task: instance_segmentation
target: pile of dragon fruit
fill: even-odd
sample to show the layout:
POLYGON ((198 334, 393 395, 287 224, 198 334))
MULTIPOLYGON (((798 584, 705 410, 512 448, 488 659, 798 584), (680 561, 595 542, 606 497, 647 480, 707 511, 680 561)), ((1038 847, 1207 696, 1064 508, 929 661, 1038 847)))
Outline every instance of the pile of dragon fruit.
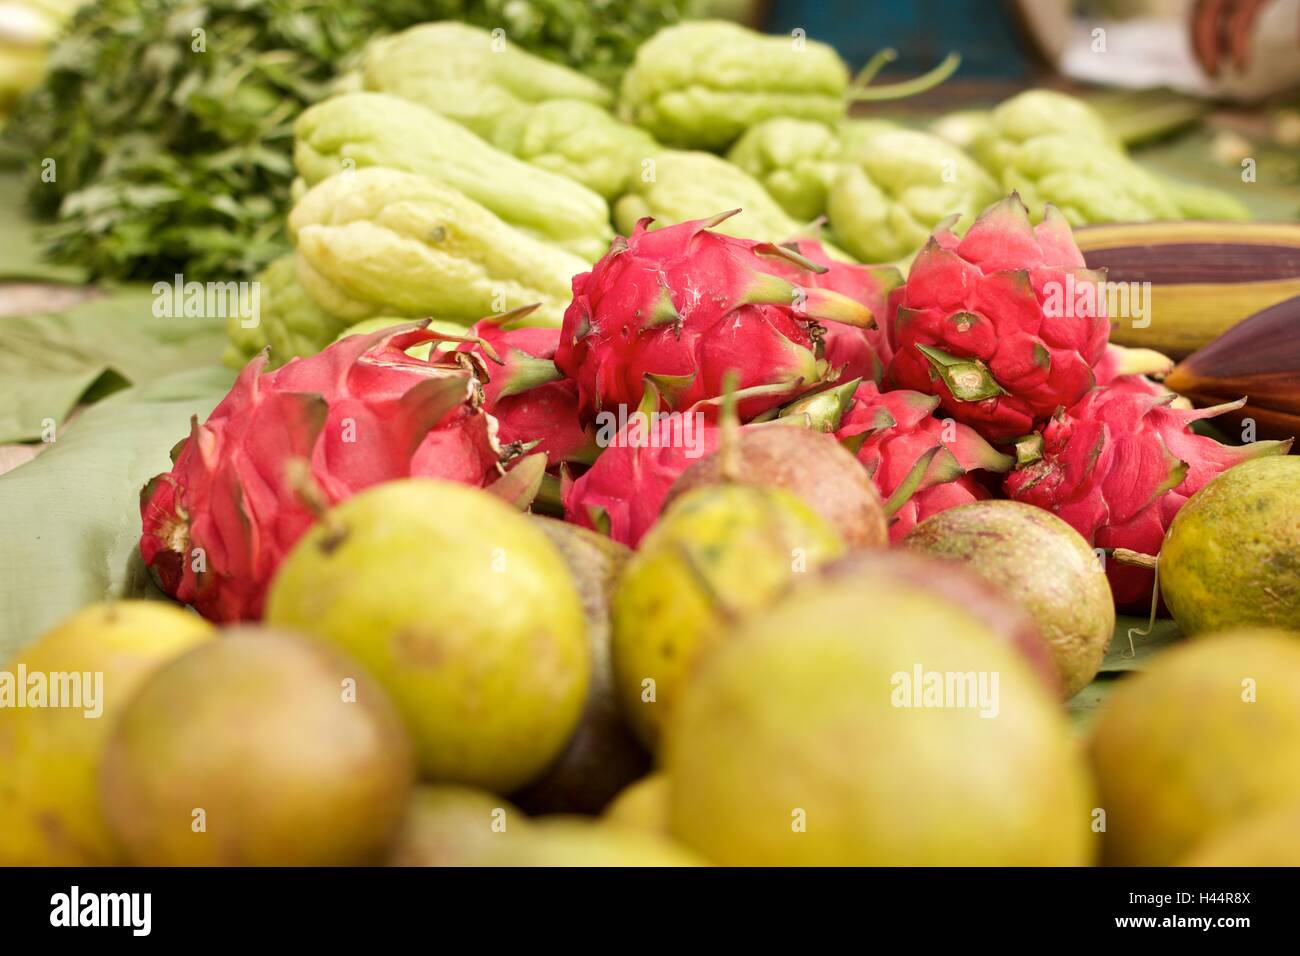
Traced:
MULTIPOLYGON (((229 394, 174 452, 174 466, 144 490, 141 551, 163 589, 215 621, 256 620, 278 563, 326 507, 378 482, 421 475, 479 486, 635 546, 658 517, 673 483, 694 460, 717 449, 724 395, 730 388, 742 428, 807 427, 829 432, 856 454, 884 502, 893 542, 929 515, 976 500, 1004 496, 1048 509, 1070 524, 1094 547, 1154 553, 1179 506, 1218 473, 1263 450, 1223 444, 1188 427, 1224 408, 1193 411, 1157 382, 1130 371, 1122 348, 1109 345, 1105 295, 1075 296, 1062 309, 1060 291, 1095 284, 1063 216, 1049 207, 1037 226, 1014 194, 987 209, 962 237, 944 223, 917 255, 905 279, 896 269, 843 263, 812 238, 779 245, 732 238, 711 230, 724 216, 652 229, 647 219, 574 282, 562 328, 514 327, 518 313, 482 320, 458 339, 411 324, 342 339, 322 352, 267 372, 265 356, 248 363, 229 394), (639 411, 689 415, 699 426, 691 442, 646 441, 639 411)), ((1139 606, 1151 599, 1151 571, 1107 563, 1117 605, 1139 606)))

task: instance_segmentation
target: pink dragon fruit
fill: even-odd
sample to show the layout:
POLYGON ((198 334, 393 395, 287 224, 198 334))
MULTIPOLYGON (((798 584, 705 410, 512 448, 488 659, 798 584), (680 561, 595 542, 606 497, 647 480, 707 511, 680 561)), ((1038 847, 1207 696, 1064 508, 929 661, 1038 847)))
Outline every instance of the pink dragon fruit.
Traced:
MULTIPOLYGON (((1174 394, 1154 395, 1125 388, 1103 387, 1094 389, 1067 411, 1056 414, 1040 433, 1017 444, 1023 464, 1005 477, 1004 486, 1009 497, 1051 510, 1077 530, 1089 543, 1101 548, 1125 548, 1154 555, 1159 551, 1166 529, 1184 502, 1217 474, 1245 460, 1269 454, 1286 454, 1291 442, 1263 441, 1240 447, 1225 445, 1190 431, 1189 423, 1242 407, 1246 400, 1194 411, 1170 407, 1174 394)), ((1108 562, 1107 571, 1116 603, 1123 607, 1142 607, 1150 600, 1153 584, 1151 570, 1108 562)))
POLYGON ((678 445, 640 447, 619 444, 606 449, 587 472, 564 487, 562 491, 566 521, 598 531, 621 543, 634 548, 658 518, 668 494, 677 478, 698 459, 715 451, 718 446, 718 429, 711 424, 700 430, 702 454, 697 455, 678 445))
POLYGON ((617 238, 606 256, 573 281, 573 299, 564 316, 561 344, 554 357, 558 367, 578 384, 581 412, 590 421, 602 410, 638 407, 649 381, 656 385, 665 408, 682 410, 720 395, 723 377, 732 369, 739 374, 740 417, 745 421, 808 389, 822 379, 827 365, 817 354, 820 318, 865 326, 873 322, 868 307, 829 289, 796 285, 773 270, 774 262, 799 264, 808 276, 820 269, 786 247, 723 236, 709 230, 729 214, 648 231, 649 219, 639 223, 629 238, 617 238))
POLYGON ((1042 223, 1032 228, 1024 205, 1015 194, 985 210, 960 240, 946 223, 940 226, 913 262, 895 318, 893 337, 896 352, 888 372, 895 385, 940 396, 944 410, 999 443, 1028 434, 1060 408, 1072 406, 1095 384, 1093 368, 1103 357, 1109 330, 1098 274, 1088 271, 1062 214, 1049 205, 1042 223))
POLYGON ((901 540, 913 526, 931 515, 951 507, 990 497, 988 490, 970 473, 978 469, 1000 473, 1012 467, 1013 459, 996 451, 969 426, 932 416, 939 403, 938 397, 907 390, 881 391, 870 381, 859 384, 835 431, 836 437, 858 456, 876 484, 891 520, 889 531, 891 541, 901 540))
POLYGON ((284 555, 316 519, 318 510, 379 482, 412 476, 434 477, 485 487, 503 479, 505 454, 498 441, 496 420, 479 407, 477 377, 463 364, 429 362, 408 355, 405 349, 440 337, 417 326, 407 325, 343 339, 313 357, 295 359, 268 373, 266 353, 251 360, 204 424, 193 423, 190 436, 173 449, 173 469, 154 478, 141 493, 141 553, 163 590, 216 622, 259 618, 266 588, 284 555))
POLYGON ((489 379, 484 385, 484 409, 498 419, 500 440, 504 444, 526 446, 546 455, 551 467, 564 462, 591 464, 597 453, 592 426, 581 421, 578 411, 578 391, 575 383, 564 377, 553 361, 560 339, 558 328, 528 327, 506 330, 502 326, 509 318, 519 316, 516 312, 480 321, 470 331, 470 335, 485 343, 486 347, 471 341, 459 346, 459 350, 475 352, 483 356, 489 379))
POLYGON ((658 413, 658 423, 655 416, 661 400, 652 381, 639 408, 611 434, 597 435, 603 450, 592 467, 574 481, 564 480, 561 493, 566 520, 604 534, 634 549, 656 520, 675 481, 693 463, 717 450, 721 433, 718 402, 704 402, 682 413, 658 413))
POLYGON ((868 329, 831 321, 824 328, 822 339, 825 361, 831 377, 841 380, 860 378, 880 382, 892 355, 886 331, 889 323, 891 293, 901 291, 902 277, 895 267, 859 265, 832 259, 816 239, 801 239, 785 244, 809 261, 825 269, 823 273, 810 273, 794 264, 774 262, 770 268, 793 283, 835 291, 864 305, 875 319, 875 325, 868 329))

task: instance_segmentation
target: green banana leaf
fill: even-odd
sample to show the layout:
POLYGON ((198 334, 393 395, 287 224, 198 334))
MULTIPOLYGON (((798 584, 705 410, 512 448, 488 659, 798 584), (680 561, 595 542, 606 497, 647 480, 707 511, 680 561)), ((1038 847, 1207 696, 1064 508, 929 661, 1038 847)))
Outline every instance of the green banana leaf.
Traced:
POLYGON ((155 318, 152 308, 153 297, 148 286, 127 286, 57 314, 0 318, 0 443, 45 440, 49 439, 49 423, 60 425, 79 402, 106 394, 128 385, 148 382, 161 373, 217 365, 226 343, 223 318, 155 318))
POLYGON ((1300 217, 1300 184, 1277 162, 1281 151, 1260 145, 1257 151, 1258 164, 1253 182, 1242 182, 1242 167, 1215 161, 1212 156, 1213 132, 1203 127, 1178 137, 1142 149, 1133 155, 1142 166, 1161 175, 1183 182, 1221 190, 1233 196, 1245 205, 1255 219, 1292 221, 1300 217))
POLYGON ((1149 620, 1146 616, 1118 615, 1111 644, 1095 680, 1067 702, 1065 708, 1067 716, 1077 732, 1086 733, 1097 711, 1127 673, 1144 669, 1151 658, 1184 639, 1177 625, 1169 618, 1158 619, 1148 631, 1149 620))
POLYGON ((1114 636, 1100 669, 1101 674, 1118 673, 1143 669, 1152 656, 1169 646, 1182 640, 1183 636, 1177 625, 1169 618, 1158 618, 1148 634, 1148 616, 1118 615, 1114 636))
POLYGON ((1072 729, 1078 736, 1084 736, 1088 733, 1097 714, 1108 696, 1125 678, 1119 673, 1102 673, 1091 683, 1072 698, 1065 705, 1065 713, 1072 729))
POLYGON ((55 442, 34 459, 0 477, 0 662, 70 613, 87 604, 112 598, 156 595, 137 551, 140 529, 138 493, 147 480, 168 467, 170 448, 187 434, 192 415, 204 419, 233 383, 233 371, 215 367, 173 374, 141 386, 125 389, 84 410, 55 442))
POLYGON ((6 171, 0 174, 0 279, 57 282, 80 283, 88 279, 85 270, 79 267, 48 263, 41 258, 42 246, 35 223, 24 211, 24 189, 19 172, 6 171))

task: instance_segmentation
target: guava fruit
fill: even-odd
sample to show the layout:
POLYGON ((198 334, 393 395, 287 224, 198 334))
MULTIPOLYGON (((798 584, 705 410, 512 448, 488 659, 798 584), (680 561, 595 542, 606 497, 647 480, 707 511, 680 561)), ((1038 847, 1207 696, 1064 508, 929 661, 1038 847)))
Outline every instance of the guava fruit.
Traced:
POLYGON ((1098 672, 1115 629, 1115 607, 1103 566, 1082 536, 1060 518, 1038 507, 1008 500, 986 500, 954 507, 927 518, 910 531, 904 541, 906 548, 960 563, 998 588, 1030 614, 1048 645, 1057 668, 1064 697, 1069 698, 1091 682, 1098 672))
POLYGON ((1278 627, 1300 632, 1300 456, 1270 456, 1246 461, 1218 475, 1183 505, 1168 529, 1159 557, 1160 593, 1183 633, 1191 635, 1234 627, 1278 627))
POLYGON ((634 828, 615 826, 593 821, 589 818, 557 816, 534 820, 522 838, 496 849, 482 860, 486 865, 524 867, 671 867, 708 865, 704 860, 664 835, 634 828))
POLYGON ((532 518, 559 550, 572 574, 582 601, 592 662, 591 678, 583 713, 562 753, 535 782, 513 796, 528 813, 599 813, 621 788, 649 771, 649 755, 624 723, 614 691, 611 657, 610 604, 616 583, 631 553, 626 546, 585 528, 546 517, 532 518))
POLYGON ((16 699, 0 707, 0 866, 103 865, 121 862, 101 813, 98 787, 100 764, 109 734, 137 686, 164 663, 217 635, 214 627, 198 616, 168 603, 132 600, 88 606, 65 620, 23 649, 0 670, 0 681, 12 679, 15 694, 26 694, 28 687, 16 682, 21 667, 30 681, 33 675, 78 675, 97 700, 87 707, 16 707, 16 699))
POLYGON ((1051 651, 1033 619, 1026 610, 993 584, 973 571, 937 557, 899 548, 887 551, 859 551, 823 567, 820 577, 828 579, 837 577, 870 576, 882 581, 894 580, 907 587, 919 587, 960 606, 1013 647, 1030 666, 1045 687, 1055 696, 1061 696, 1061 681, 1051 651))
POLYGON ((1285 807, 1258 814, 1211 834, 1180 860, 1180 865, 1195 867, 1300 867, 1300 802, 1285 807))
POLYGON ((281 566, 268 595, 265 620, 269 625, 299 631, 345 649, 374 675, 401 712, 414 742, 422 775, 433 781, 462 783, 509 793, 535 779, 561 752, 576 725, 586 697, 590 662, 581 601, 561 554, 530 519, 491 494, 459 484, 425 479, 408 479, 374 486, 332 508, 296 545, 281 566))
POLYGON ((638 736, 653 749, 693 662, 737 620, 769 604, 805 573, 843 554, 843 541, 807 504, 786 490, 726 483, 701 487, 677 499, 645 537, 625 569, 613 600, 613 663, 617 693, 623 712, 638 736))
POLYGON ((509 802, 489 792, 453 784, 438 785, 422 785, 415 788, 400 829, 386 859, 387 865, 405 867, 440 867, 469 865, 521 838, 520 834, 529 827, 528 817, 509 802))
POLYGON ((670 821, 673 835, 715 863, 730 865, 1074 865, 1089 863, 1097 840, 1090 830, 1091 793, 1087 773, 1057 703, 1016 650, 976 617, 928 589, 868 574, 851 574, 810 581, 748 622, 704 658, 686 686, 666 735, 664 766, 670 777, 670 821))
POLYGON ((101 772, 101 794, 108 827, 130 862, 145 865, 217 865, 250 866, 351 865, 378 861, 402 819, 413 781, 413 757, 398 714, 375 682, 353 661, 335 649, 296 635, 259 628, 238 628, 189 652, 153 673, 126 706, 107 745, 101 772))
POLYGON ((1154 658, 1147 669, 1125 679, 1112 693, 1095 724, 1088 748, 1105 820, 1104 860, 1113 865, 1170 866, 1208 837, 1259 812, 1300 802, 1300 643, 1294 634, 1279 631, 1243 630, 1221 633, 1169 649, 1154 658))
MULTIPOLYGON (((782 488, 804 501, 836 531, 849 549, 888 547, 887 521, 881 499, 869 476, 853 454, 827 433, 794 426, 771 426, 741 431, 736 442, 736 471, 728 480, 754 486, 782 488)), ((667 500, 668 504, 693 489, 722 482, 722 453, 716 452, 692 464, 676 481, 667 500)))
POLYGON ((665 834, 669 832, 668 806, 669 779, 665 773, 657 772, 648 775, 626 787, 609 805, 602 816, 603 820, 611 825, 628 826, 665 834))

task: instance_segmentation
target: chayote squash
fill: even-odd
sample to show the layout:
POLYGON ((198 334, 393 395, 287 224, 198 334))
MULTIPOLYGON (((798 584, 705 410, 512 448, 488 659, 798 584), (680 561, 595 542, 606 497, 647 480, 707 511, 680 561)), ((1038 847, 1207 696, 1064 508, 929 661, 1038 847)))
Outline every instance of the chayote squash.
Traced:
POLYGON ((752 126, 772 117, 791 117, 833 124, 843 117, 850 78, 848 69, 832 47, 800 36, 768 36, 726 21, 699 20, 666 27, 641 46, 623 81, 619 108, 624 118, 639 125, 667 145, 690 149, 724 150, 752 126))
POLYGON ((416 102, 463 125, 485 140, 494 141, 502 125, 536 104, 556 99, 577 100, 608 108, 613 100, 608 89, 590 78, 567 67, 538 57, 483 29, 451 20, 418 25, 393 35, 376 38, 366 46, 358 71, 360 89, 391 94, 416 102))
POLYGON ((717 232, 755 240, 777 242, 789 240, 801 231, 802 224, 791 218, 760 184, 736 166, 713 154, 694 151, 665 150, 655 155, 632 185, 632 190, 614 205, 615 222, 621 234, 629 234, 639 219, 650 216, 661 226, 689 220, 706 218, 731 209, 741 209, 739 213, 714 227, 717 232))
POLYGON ((608 206, 600 196, 572 180, 521 161, 487 143, 457 123, 415 103, 383 93, 353 93, 326 99, 303 112, 295 123, 295 165, 309 187, 338 172, 373 166, 383 166, 431 177, 486 208, 507 223, 592 261, 604 253, 612 237, 608 206))
POLYGON ((835 129, 823 123, 789 118, 773 118, 751 127, 732 147, 727 158, 763 185, 771 196, 792 216, 799 220, 809 221, 824 214, 828 194, 840 171, 842 143, 835 129))
POLYGON ((979 212, 1002 196, 999 186, 992 177, 960 149, 935 136, 918 131, 897 128, 884 124, 853 124, 841 131, 842 169, 828 193, 826 210, 834 236, 850 253, 865 262, 890 262, 904 259, 921 247, 939 223, 955 213, 965 226, 970 224, 979 212))
POLYGON ((312 300, 329 314, 349 323, 378 315, 428 317, 469 325, 481 317, 539 302, 540 306, 529 318, 533 324, 559 325, 569 300, 572 276, 588 270, 586 261, 516 229, 474 201, 438 180, 378 166, 335 175, 317 184, 300 199, 289 216, 289 231, 296 247, 296 276, 312 300))
POLYGON ((625 193, 640 174, 644 163, 663 148, 648 134, 639 128, 623 122, 599 107, 585 101, 553 100, 525 110, 520 110, 499 125, 494 143, 501 149, 538 167, 574 180, 611 201, 625 193))

